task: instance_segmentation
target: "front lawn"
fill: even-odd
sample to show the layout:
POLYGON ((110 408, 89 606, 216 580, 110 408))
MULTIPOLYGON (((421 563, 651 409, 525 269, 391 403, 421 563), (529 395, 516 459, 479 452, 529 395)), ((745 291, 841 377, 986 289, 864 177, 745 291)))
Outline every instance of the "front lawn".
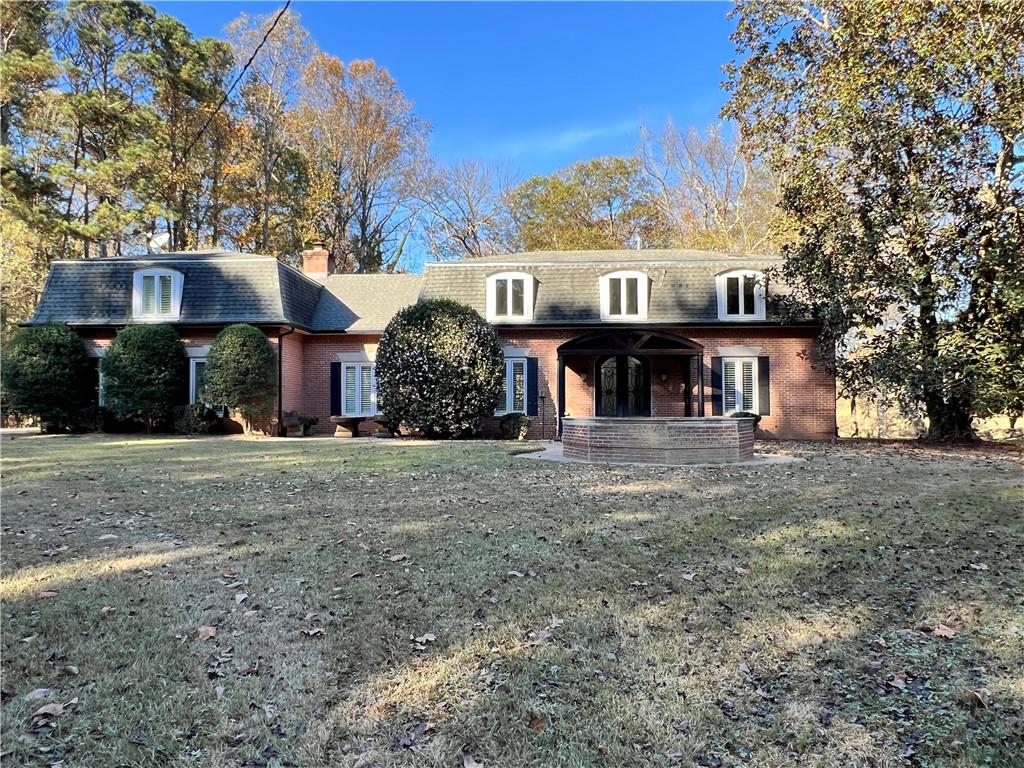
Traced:
POLYGON ((1024 746, 1024 493, 1020 449, 950 452, 903 446, 796 446, 807 462, 760 467, 674 470, 553 464, 514 458, 515 444, 115 438, 89 436, 3 440, 3 764, 119 766, 643 766, 1021 766, 1024 746))

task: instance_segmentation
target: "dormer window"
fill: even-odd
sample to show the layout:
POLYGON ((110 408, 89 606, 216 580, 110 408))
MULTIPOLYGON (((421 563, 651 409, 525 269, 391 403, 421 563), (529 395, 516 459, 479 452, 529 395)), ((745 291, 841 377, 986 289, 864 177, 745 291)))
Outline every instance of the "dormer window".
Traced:
POLYGON ((487 278, 487 318, 489 322, 512 323, 532 322, 533 318, 535 283, 533 276, 525 273, 508 272, 492 275, 487 278))
POLYGON ((643 272, 633 271, 618 271, 600 277, 601 309, 602 320, 629 321, 647 320, 648 311, 649 278, 643 272))
POLYGON ((718 316, 720 320, 765 320, 765 295, 763 274, 755 271, 731 271, 717 276, 718 316))
POLYGON ((135 271, 133 281, 133 318, 147 320, 177 320, 180 314, 181 299, 183 283, 183 275, 175 270, 156 268, 135 271))

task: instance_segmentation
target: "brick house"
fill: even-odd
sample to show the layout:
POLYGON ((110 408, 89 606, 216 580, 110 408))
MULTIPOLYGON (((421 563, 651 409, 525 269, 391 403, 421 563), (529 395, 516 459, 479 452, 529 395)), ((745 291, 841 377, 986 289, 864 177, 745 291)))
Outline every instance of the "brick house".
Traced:
POLYGON ((350 420, 368 430, 376 413, 374 362, 379 336, 397 310, 421 299, 448 297, 476 308, 498 331, 506 355, 506 387, 496 415, 522 411, 530 416, 530 437, 556 438, 565 419, 576 417, 695 417, 746 411, 762 414, 759 433, 766 437, 828 439, 835 435, 835 381, 814 353, 818 327, 814 322, 784 323, 772 309, 771 290, 760 277, 774 259, 682 250, 536 252, 427 264, 423 274, 332 274, 327 251, 317 248, 303 252, 301 271, 267 256, 213 251, 55 262, 31 323, 64 322, 82 335, 92 355, 101 357, 119 328, 133 322, 167 322, 178 328, 190 356, 188 398, 195 401, 208 347, 223 326, 244 321, 262 329, 279 353, 279 394, 275 411, 296 411, 318 418, 320 432, 334 432, 336 422, 350 420))

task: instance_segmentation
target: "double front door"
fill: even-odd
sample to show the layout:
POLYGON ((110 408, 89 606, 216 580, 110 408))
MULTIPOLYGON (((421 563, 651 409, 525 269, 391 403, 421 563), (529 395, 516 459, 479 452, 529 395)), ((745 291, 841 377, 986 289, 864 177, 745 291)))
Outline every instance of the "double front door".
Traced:
POLYGON ((596 375, 596 415, 601 416, 635 417, 651 415, 651 403, 650 366, 645 358, 627 355, 616 355, 602 358, 598 361, 596 375))

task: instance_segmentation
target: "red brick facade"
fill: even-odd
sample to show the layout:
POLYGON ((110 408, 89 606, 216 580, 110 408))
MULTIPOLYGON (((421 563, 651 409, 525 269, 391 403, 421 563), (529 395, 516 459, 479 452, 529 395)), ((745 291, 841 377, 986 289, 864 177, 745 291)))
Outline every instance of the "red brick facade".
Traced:
MULTIPOLYGON (((815 358, 813 329, 710 327, 663 329, 701 345, 704 351, 706 414, 711 415, 711 357, 729 353, 727 348, 741 346, 770 359, 770 414, 763 417, 758 432, 763 437, 829 439, 835 435, 835 378, 815 358)), ((374 359, 379 335, 311 334, 274 328, 265 330, 275 348, 281 332, 282 408, 318 418, 318 432, 333 433, 335 428, 330 421, 330 379, 332 362, 374 359)), ((557 347, 588 331, 584 329, 500 329, 501 343, 538 360, 537 415, 531 419, 529 437, 551 439, 557 436, 557 347)), ((696 358, 658 357, 651 361, 651 416, 684 416, 686 398, 690 398, 692 413, 696 414, 696 358), (685 386, 684 365, 691 365, 689 392, 685 386)), ((567 357, 565 379, 565 416, 593 416, 595 411, 594 383, 596 358, 583 356, 567 357)), ((210 345, 218 329, 196 331, 182 330, 185 347, 200 347, 210 345)), ((89 346, 106 347, 114 333, 110 331, 84 335, 89 346)), ((366 424, 363 432, 373 431, 373 425, 366 424)))

